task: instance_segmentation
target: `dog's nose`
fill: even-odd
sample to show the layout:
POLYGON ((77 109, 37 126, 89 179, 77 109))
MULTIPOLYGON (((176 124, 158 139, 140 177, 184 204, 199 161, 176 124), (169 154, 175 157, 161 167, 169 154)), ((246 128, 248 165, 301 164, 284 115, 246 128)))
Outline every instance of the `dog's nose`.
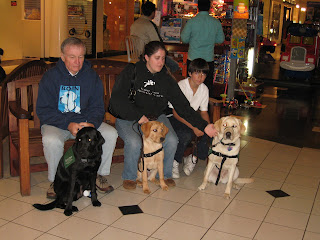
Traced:
POLYGON ((226 132, 226 138, 229 139, 231 138, 231 132, 226 132))
POLYGON ((162 137, 160 138, 160 142, 162 142, 166 139, 163 137, 162 137))

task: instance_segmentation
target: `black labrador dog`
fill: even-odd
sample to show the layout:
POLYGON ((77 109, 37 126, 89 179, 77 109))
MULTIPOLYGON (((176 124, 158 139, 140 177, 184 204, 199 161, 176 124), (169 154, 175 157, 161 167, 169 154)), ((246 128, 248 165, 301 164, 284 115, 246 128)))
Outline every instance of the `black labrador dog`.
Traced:
POLYGON ((72 202, 78 200, 83 194, 83 190, 91 190, 91 200, 93 206, 101 206, 101 203, 97 200, 96 183, 97 172, 101 162, 102 146, 105 141, 100 132, 92 127, 85 127, 78 131, 75 142, 72 146, 61 159, 58 165, 54 183, 54 190, 56 194, 56 198, 53 202, 46 204, 34 204, 33 206, 38 209, 43 211, 58 208, 65 209, 63 213, 67 216, 71 216, 73 212, 77 212, 78 208, 72 205, 72 202))

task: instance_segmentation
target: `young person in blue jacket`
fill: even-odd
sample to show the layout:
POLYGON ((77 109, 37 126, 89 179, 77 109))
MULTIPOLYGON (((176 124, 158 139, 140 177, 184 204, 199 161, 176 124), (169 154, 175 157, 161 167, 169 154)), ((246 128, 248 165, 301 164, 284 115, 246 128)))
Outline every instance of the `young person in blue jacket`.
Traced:
MULTIPOLYGON (((64 142, 69 139, 74 139, 78 131, 84 127, 94 127, 98 129, 106 142, 102 145, 103 152, 96 182, 97 190, 107 193, 113 191, 113 187, 108 184, 106 176, 109 175, 112 157, 118 135, 116 130, 111 126, 103 122, 105 112, 103 96, 104 92, 102 82, 100 78, 92 68, 90 63, 84 59, 86 48, 83 42, 77 38, 72 37, 63 41, 61 45, 61 57, 55 66, 46 72, 40 82, 39 87, 36 111, 40 121, 44 155, 48 164, 48 180, 53 183, 60 158, 63 156, 64 146, 64 142)), ((56 195, 54 191, 53 184, 51 184, 47 192, 47 198, 55 198, 56 195)))

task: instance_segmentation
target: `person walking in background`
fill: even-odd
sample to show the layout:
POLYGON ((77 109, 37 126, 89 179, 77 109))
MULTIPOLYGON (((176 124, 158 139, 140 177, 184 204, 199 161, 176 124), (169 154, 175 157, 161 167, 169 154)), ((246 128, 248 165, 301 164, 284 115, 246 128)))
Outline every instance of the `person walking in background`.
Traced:
POLYGON ((216 43, 223 43, 225 38, 222 26, 219 20, 209 15, 209 12, 211 4, 211 0, 198 0, 198 8, 199 12, 195 17, 189 20, 183 29, 181 35, 181 41, 184 43, 189 43, 188 55, 188 59, 187 63, 188 67, 191 61, 197 58, 202 58, 207 61, 210 70, 204 82, 209 89, 209 93, 210 97, 213 97, 213 85, 214 63, 214 48, 216 43))

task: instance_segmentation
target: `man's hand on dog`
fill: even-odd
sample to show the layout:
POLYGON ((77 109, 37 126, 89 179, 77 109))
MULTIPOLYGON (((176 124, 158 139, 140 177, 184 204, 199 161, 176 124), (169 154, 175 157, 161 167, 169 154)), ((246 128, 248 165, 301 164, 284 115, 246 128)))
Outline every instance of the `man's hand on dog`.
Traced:
POLYGON ((138 122, 138 124, 142 125, 143 124, 149 122, 149 119, 144 115, 143 115, 138 122))
POLYGON ((218 135, 218 131, 214 128, 214 124, 208 124, 204 130, 204 131, 208 136, 212 138, 213 137, 217 136, 218 135))
POLYGON ((72 122, 68 125, 68 129, 74 137, 75 135, 76 137, 77 132, 84 127, 93 127, 95 126, 91 123, 86 122, 82 122, 78 123, 72 122))

